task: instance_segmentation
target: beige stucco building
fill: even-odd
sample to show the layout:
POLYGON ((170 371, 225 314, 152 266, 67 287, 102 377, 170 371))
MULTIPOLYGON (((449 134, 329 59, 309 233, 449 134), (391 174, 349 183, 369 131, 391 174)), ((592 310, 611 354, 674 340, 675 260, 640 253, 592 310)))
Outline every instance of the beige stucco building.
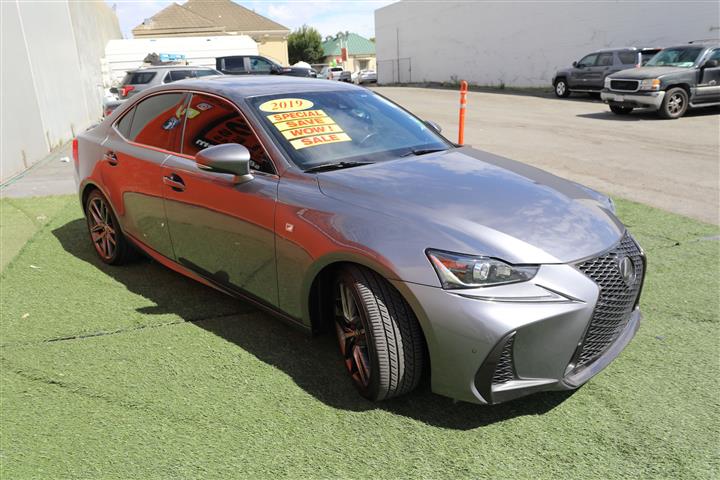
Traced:
POLYGON ((136 27, 132 31, 134 38, 190 36, 249 35, 258 45, 258 50, 261 55, 273 58, 284 65, 288 65, 287 35, 291 32, 288 28, 229 0, 189 0, 181 5, 174 3, 165 8, 136 27))

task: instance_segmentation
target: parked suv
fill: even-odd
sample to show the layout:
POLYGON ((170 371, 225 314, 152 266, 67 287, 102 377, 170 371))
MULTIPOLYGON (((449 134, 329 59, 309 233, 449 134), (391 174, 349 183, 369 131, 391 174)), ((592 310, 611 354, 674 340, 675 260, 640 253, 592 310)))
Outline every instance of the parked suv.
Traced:
POLYGON ((188 78, 192 78, 215 75, 220 75, 221 73, 214 69, 208 67, 204 67, 180 65, 168 65, 164 66, 141 67, 135 70, 128 71, 118 87, 109 89, 111 92, 117 94, 120 100, 124 100, 148 88, 158 85, 172 82, 188 78))
POLYGON ((661 117, 672 119, 682 117, 689 107, 720 106, 720 44, 688 44, 664 49, 654 57, 642 68, 620 71, 606 78, 605 87, 601 94, 602 100, 610 106, 611 111, 617 114, 628 114, 635 108, 651 108, 656 110, 661 117))
POLYGON ((661 48, 646 48, 628 47, 622 48, 601 50, 588 54, 578 61, 573 62, 572 66, 558 71, 553 78, 553 85, 556 96, 566 98, 573 92, 597 93, 602 90, 606 76, 631 67, 640 67, 658 52, 661 48))
POLYGON ((254 55, 243 55, 239 56, 229 56, 216 58, 216 68, 224 74, 235 75, 257 74, 264 75, 276 74, 303 77, 316 77, 315 73, 311 68, 299 67, 284 67, 271 59, 266 57, 254 55))

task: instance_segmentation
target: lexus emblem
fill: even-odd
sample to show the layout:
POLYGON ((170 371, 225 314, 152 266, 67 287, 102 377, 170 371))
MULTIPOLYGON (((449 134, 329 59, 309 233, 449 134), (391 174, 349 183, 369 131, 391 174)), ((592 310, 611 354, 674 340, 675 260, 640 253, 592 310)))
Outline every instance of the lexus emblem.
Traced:
POLYGON ((627 286, 634 284, 636 278, 636 274, 634 264, 630 257, 623 256, 623 257, 618 258, 618 266, 619 272, 627 286))

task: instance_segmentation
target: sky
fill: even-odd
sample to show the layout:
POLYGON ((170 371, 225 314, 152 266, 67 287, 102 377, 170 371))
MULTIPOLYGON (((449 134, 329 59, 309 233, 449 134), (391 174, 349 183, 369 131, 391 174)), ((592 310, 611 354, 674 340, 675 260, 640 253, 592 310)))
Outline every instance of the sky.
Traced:
MULTIPOLYGON (((349 31, 357 33, 367 38, 374 37, 374 10, 395 2, 392 0, 327 0, 323 1, 291 0, 270 1, 262 0, 245 1, 236 0, 236 2, 293 30, 305 24, 317 28, 323 37, 342 31, 349 31)), ((105 0, 110 5, 116 5, 116 12, 119 19, 121 29, 125 38, 132 38, 131 30, 145 19, 152 16, 173 2, 172 0, 105 0)), ((176 0, 181 5, 185 0, 176 0)))

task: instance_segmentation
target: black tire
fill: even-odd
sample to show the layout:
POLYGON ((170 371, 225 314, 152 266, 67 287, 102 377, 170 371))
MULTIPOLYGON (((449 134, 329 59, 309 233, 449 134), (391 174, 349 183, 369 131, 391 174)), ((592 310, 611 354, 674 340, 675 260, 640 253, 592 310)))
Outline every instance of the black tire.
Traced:
POLYGON ((671 119, 676 119, 682 117, 686 112, 688 108, 688 95, 684 88, 676 87, 667 91, 664 98, 658 113, 662 118, 671 119))
POLYGON ((554 86, 554 91, 556 96, 560 98, 567 98, 571 93, 568 85, 566 79, 561 77, 561 78, 556 79, 554 86))
POLYGON ((610 110, 614 113, 618 115, 627 115, 631 113, 633 111, 633 107, 630 107, 618 105, 610 105, 610 110))
POLYGON ((85 203, 84 208, 91 242, 97 254, 103 262, 113 265, 119 265, 127 263, 135 258, 135 251, 123 234, 120 228, 119 223, 107 199, 100 191, 96 189, 89 193, 85 203))
POLYGON ((420 327, 411 309, 396 289, 375 272, 360 266, 348 265, 339 271, 334 283, 335 313, 335 327, 346 368, 360 394, 371 401, 378 401, 406 394, 414 389, 420 381, 424 360, 424 341, 420 327), (357 307, 357 321, 350 322, 346 319, 354 315, 346 315, 343 295, 350 297, 357 307), (364 375, 360 371, 363 364, 367 369, 364 375))

